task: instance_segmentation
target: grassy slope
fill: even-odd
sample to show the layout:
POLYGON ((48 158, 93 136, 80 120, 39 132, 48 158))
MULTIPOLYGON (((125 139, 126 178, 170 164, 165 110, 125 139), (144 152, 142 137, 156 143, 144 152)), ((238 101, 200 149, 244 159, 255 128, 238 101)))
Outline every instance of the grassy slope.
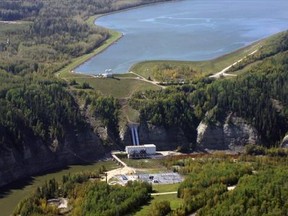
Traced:
POLYGON ((167 168, 165 167, 161 164, 161 160, 157 159, 142 159, 136 160, 126 159, 122 159, 128 166, 132 166, 132 167, 140 169, 140 170, 145 169, 145 173, 149 173, 153 172, 153 173, 161 171, 162 172, 167 172, 167 168))
POLYGON ((170 192, 177 191, 180 184, 181 183, 176 183, 174 184, 154 184, 153 187, 153 191, 155 191, 155 193, 161 193, 170 192))
MULTIPOLYGON (((149 215, 150 209, 152 205, 154 202, 163 201, 169 201, 171 209, 174 210, 178 208, 183 204, 183 200, 177 197, 177 194, 170 194, 166 195, 163 195, 153 196, 151 201, 146 205, 141 207, 141 208, 137 213, 136 211, 135 216, 144 216, 149 215)), ((155 193, 160 193, 177 191, 180 184, 178 183, 176 184, 166 184, 168 185, 154 184, 153 187, 153 191, 155 191, 155 193)))
MULTIPOLYGON (((104 95, 111 95, 118 98, 127 98, 136 91, 149 90, 157 90, 161 88, 143 81, 129 78, 135 78, 134 74, 128 74, 130 73, 118 75, 117 74, 116 79, 104 79, 94 78, 88 75, 71 73, 74 68, 88 60, 95 55, 103 51, 110 45, 121 37, 121 34, 116 32, 112 32, 112 37, 107 40, 102 46, 95 50, 90 54, 85 55, 78 58, 59 72, 57 76, 66 80, 69 81, 73 79, 80 83, 86 82, 90 84, 95 90, 100 92, 104 95)), ((185 61, 152 61, 142 62, 135 65, 130 70, 145 77, 152 76, 151 72, 153 67, 157 64, 166 63, 179 67, 184 66, 192 66, 196 71, 200 72, 198 76, 206 75, 210 73, 215 73, 221 70, 231 64, 247 55, 257 49, 261 46, 263 42, 262 41, 241 49, 234 52, 210 61, 189 62, 185 61)), ((95 19, 89 19, 88 22, 92 23, 94 22, 90 21, 95 19)))
POLYGON ((140 80, 134 79, 116 78, 118 77, 112 78, 94 78, 90 76, 84 75, 77 75, 75 76, 70 76, 73 78, 68 78, 66 77, 67 80, 71 80, 74 79, 77 83, 81 84, 84 82, 89 83, 90 86, 95 90, 106 96, 110 96, 109 95, 113 96, 117 98, 129 98, 134 92, 139 91, 147 90, 151 89, 152 90, 157 90, 161 88, 146 82, 140 80))
POLYGON ((260 56, 261 54, 265 54, 269 56, 267 56, 261 60, 260 59, 256 59, 250 63, 247 63, 242 69, 230 70, 229 69, 228 73, 233 73, 239 75, 248 71, 253 67, 262 62, 267 58, 271 57, 278 54, 280 52, 275 52, 275 48, 278 47, 279 47, 279 43, 283 43, 283 39, 287 36, 284 35, 288 35, 288 31, 287 30, 271 36, 264 40, 263 41, 261 45, 261 46, 256 54, 256 55, 260 56))
MULTIPOLYGON (((71 72, 78 66, 82 64, 87 61, 94 56, 102 52, 122 37, 122 33, 110 30, 110 38, 105 41, 100 47, 96 49, 91 53, 82 56, 74 59, 73 62, 65 67, 56 74, 57 77, 64 79, 68 81, 74 80, 81 85, 83 82, 87 82, 94 90, 98 91, 104 95, 107 96, 111 95, 117 98, 125 98, 129 97, 136 91, 147 90, 151 89, 152 90, 157 90, 161 88, 146 82, 136 79, 137 77, 132 74, 121 74, 115 76, 115 79, 103 79, 95 78, 91 76, 83 74, 76 74, 71 72)), ((98 15, 89 18, 86 22, 90 25, 94 25, 95 20, 102 15, 98 15)))
POLYGON ((263 42, 264 41, 259 41, 259 42, 251 44, 250 46, 240 49, 236 51, 223 56, 219 57, 218 58, 206 61, 160 61, 162 60, 156 61, 147 61, 138 63, 132 66, 130 70, 147 78, 149 77, 147 76, 153 77, 153 73, 152 72, 154 66, 155 68, 155 65, 163 64, 164 63, 169 64, 173 66, 179 67, 186 66, 190 66, 195 70, 201 74, 203 75, 212 74, 220 71, 226 67, 237 61, 262 46, 263 42))

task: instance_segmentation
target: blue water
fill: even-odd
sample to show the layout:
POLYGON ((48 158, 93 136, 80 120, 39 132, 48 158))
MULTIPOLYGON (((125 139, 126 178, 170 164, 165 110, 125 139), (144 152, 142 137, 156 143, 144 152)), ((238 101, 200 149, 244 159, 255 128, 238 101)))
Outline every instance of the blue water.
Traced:
POLYGON ((228 53, 243 47, 253 42, 284 30, 288 30, 288 0, 282 0, 183 0, 166 3, 157 4, 121 12, 101 17, 96 21, 96 25, 102 26, 122 32, 124 37, 104 51, 76 69, 77 72, 91 74, 102 73, 107 69, 112 69, 113 73, 122 73, 127 72, 134 63, 147 60, 208 60, 228 53))

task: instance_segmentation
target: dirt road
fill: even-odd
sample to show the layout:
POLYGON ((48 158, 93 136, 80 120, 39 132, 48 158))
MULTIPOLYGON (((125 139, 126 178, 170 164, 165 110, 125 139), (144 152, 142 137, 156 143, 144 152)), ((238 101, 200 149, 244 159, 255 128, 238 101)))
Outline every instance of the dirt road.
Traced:
POLYGON ((242 61, 248 56, 255 54, 258 50, 258 49, 254 51, 249 54, 243 58, 237 61, 225 68, 219 72, 208 77, 212 78, 216 78, 216 79, 221 77, 222 76, 238 76, 235 74, 230 74, 224 73, 227 71, 233 66, 242 61))

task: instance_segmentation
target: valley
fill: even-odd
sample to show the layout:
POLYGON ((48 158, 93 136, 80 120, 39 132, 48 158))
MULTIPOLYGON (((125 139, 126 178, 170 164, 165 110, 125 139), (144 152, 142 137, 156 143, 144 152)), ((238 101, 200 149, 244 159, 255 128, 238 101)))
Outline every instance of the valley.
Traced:
MULTIPOLYGON (((286 215, 286 195, 287 135, 288 127, 287 72, 288 32, 284 31, 250 43, 246 47, 241 46, 213 59, 190 61, 184 59, 148 60, 137 62, 125 72, 102 75, 77 73, 78 66, 100 56, 119 44, 128 34, 94 25, 94 20, 107 13, 146 4, 164 1, 136 0, 130 1, 90 0, 84 1, 77 0, 71 4, 50 0, 43 3, 37 0, 35 4, 18 2, 11 13, 4 12, 11 7, 9 0, 0 4, 0 70, 0 207, 2 215, 9 215, 14 211, 14 215, 55 215, 60 212, 47 201, 59 198, 72 207, 63 215, 147 215, 148 211, 160 216, 162 210, 169 215, 245 215, 258 214, 286 215), (182 183, 162 185, 155 182, 151 185, 139 182, 127 183, 127 187, 118 186, 115 175, 108 176, 116 184, 107 186, 103 181, 105 172, 116 169, 122 174, 122 168, 111 160, 110 152, 123 150, 134 142, 129 124, 137 124, 136 130, 139 144, 155 144, 159 151, 174 151, 175 154, 157 159, 146 159, 134 160, 123 158, 128 167, 145 176, 162 172, 173 172, 185 177, 182 183), (113 201, 107 205, 99 201, 104 192, 113 201), (260 191, 265 186, 268 191, 260 191), (127 194, 134 195, 131 200, 127 194)), ((147 10, 152 7, 165 7, 186 1, 174 1, 135 9, 147 10)))

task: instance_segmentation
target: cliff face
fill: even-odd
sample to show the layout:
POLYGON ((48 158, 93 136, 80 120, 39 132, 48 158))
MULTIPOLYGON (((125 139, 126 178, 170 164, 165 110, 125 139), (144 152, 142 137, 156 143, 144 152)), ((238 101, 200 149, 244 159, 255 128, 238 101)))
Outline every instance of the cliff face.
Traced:
POLYGON ((259 138, 257 130, 243 119, 238 117, 232 116, 227 116, 225 123, 208 124, 203 122, 200 123, 197 129, 197 142, 198 146, 202 149, 221 150, 230 150, 239 152, 243 151, 246 144, 256 144, 259 142, 259 138))
MULTIPOLYGON (((183 132, 180 128, 176 127, 166 128, 159 126, 152 125, 146 122, 142 121, 138 126, 138 130, 140 145, 143 144, 155 144, 157 148, 157 150, 174 150, 178 147, 183 146, 188 146, 189 144, 183 132)), ((122 139, 125 145, 132 145, 132 139, 130 130, 128 126, 127 126, 120 136, 122 139)))
POLYGON ((11 148, 8 143, 0 148, 0 187, 14 181, 46 170, 59 168, 72 163, 86 162, 90 162, 100 157, 105 154, 105 151, 98 136, 91 131, 77 134, 70 131, 62 142, 55 140, 49 145, 41 140, 27 140, 21 149, 17 149, 17 147, 11 148))
MULTIPOLYGON (((203 150, 207 149, 210 150, 229 150, 237 152, 243 152, 246 144, 255 144, 259 143, 259 138, 257 130, 243 119, 232 115, 228 115, 224 123, 208 124, 202 121, 199 125, 197 129, 197 145, 198 149, 203 150)), ((189 143, 183 131, 178 127, 164 128, 164 127, 152 125, 144 121, 139 124, 138 129, 140 144, 154 144, 157 146, 157 150, 173 150, 181 146, 189 146, 189 143)), ((130 130, 128 126, 121 132, 121 137, 125 145, 132 145, 132 139, 130 130)))

